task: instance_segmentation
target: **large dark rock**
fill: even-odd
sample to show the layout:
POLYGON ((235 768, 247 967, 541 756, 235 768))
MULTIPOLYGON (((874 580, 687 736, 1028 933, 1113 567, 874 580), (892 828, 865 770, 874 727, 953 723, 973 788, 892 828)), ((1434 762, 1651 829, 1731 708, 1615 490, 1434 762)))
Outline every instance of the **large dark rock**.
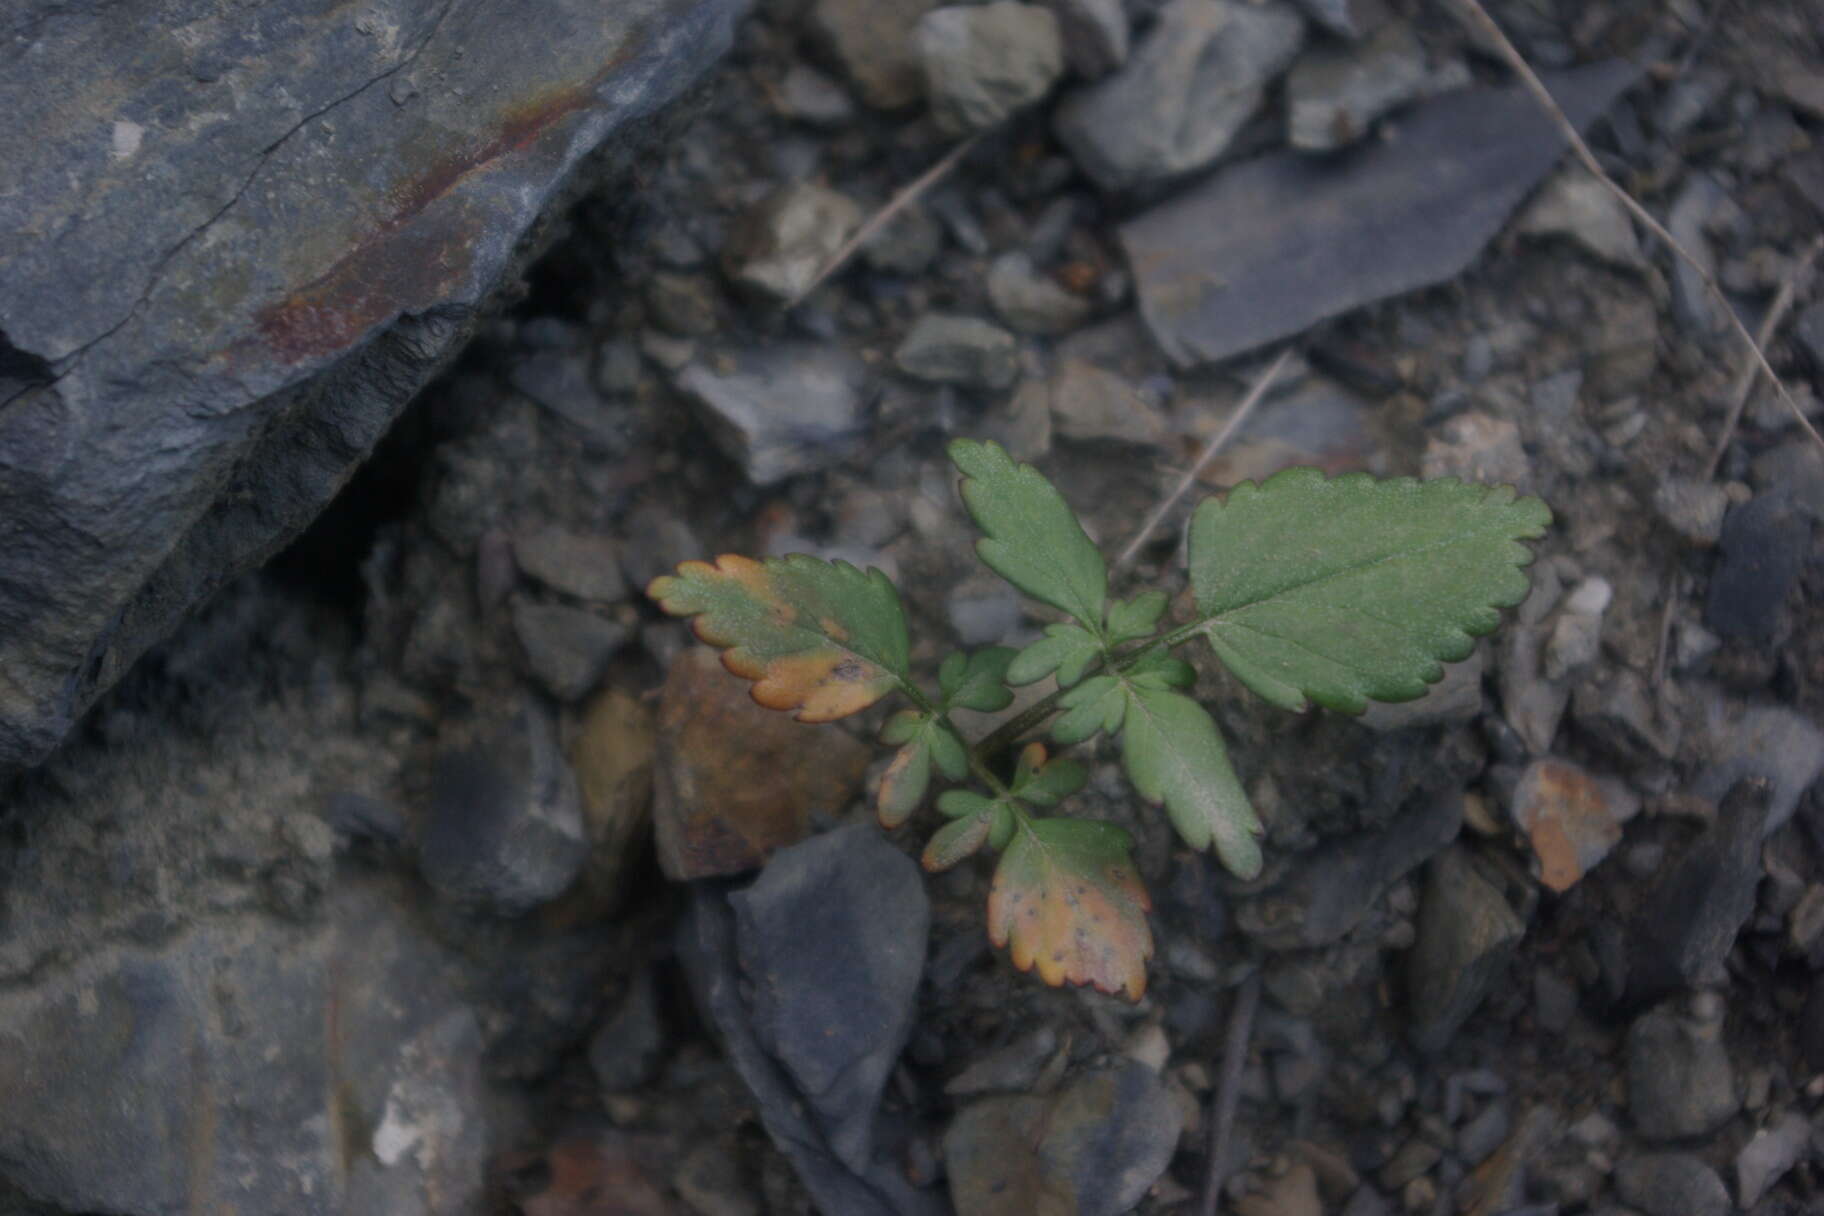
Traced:
POLYGON ((0 156, 10 186, 0 193, 0 677, 0 778, 42 759, 101 690, 226 578, 267 558, 327 502, 414 392, 462 344, 478 309, 540 246, 541 220, 598 175, 580 170, 625 156, 642 121, 695 80, 727 44, 742 0, 532 1, 400 0, 355 13, 330 0, 289 0, 249 7, 218 0, 171 0, 146 8, 21 0, 0 19, 0 156))

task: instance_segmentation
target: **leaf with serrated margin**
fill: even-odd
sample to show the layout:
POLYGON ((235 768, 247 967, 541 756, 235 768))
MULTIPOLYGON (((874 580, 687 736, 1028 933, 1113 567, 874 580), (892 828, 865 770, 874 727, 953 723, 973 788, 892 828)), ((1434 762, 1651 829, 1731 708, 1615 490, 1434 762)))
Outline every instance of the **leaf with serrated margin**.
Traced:
POLYGON ((1101 729, 1112 736, 1121 729, 1122 718, 1126 707, 1126 697, 1116 677, 1104 675, 1090 678, 1061 697, 1058 704, 1065 712, 1052 724, 1051 733, 1056 742, 1067 745, 1080 742, 1101 729))
POLYGON ((1038 807, 1050 807, 1087 785, 1088 773, 1081 764, 1064 757, 1049 758, 1044 744, 1032 741, 1021 750, 1013 778, 1009 785, 1010 791, 1016 798, 1038 807))
POLYGON ((1013 694, 1007 687, 1007 669, 1018 653, 1009 647, 989 646, 967 655, 952 653, 940 668, 940 685, 945 708, 956 707, 991 713, 1005 708, 1013 701, 1013 694))
POLYGON ((947 870, 978 851, 988 842, 992 816, 978 815, 955 820, 939 828, 931 837, 921 859, 923 867, 929 872, 935 873, 947 870))
POLYGON ((1168 596, 1162 591, 1150 590, 1141 593, 1129 600, 1112 602, 1109 606, 1107 620, 1108 641, 1111 645, 1146 637, 1153 633, 1168 604, 1168 596))
POLYGON ((903 746, 896 754, 881 777, 876 802, 877 817, 884 828, 891 830, 903 824, 922 802, 928 789, 931 767, 931 751, 928 738, 922 735, 903 746))
POLYGON ((983 562, 1020 590, 1075 617, 1091 633, 1100 636, 1107 589, 1107 565, 1060 493, 1033 466, 1017 464, 997 443, 957 439, 947 447, 952 462, 965 476, 959 488, 967 509, 985 536, 975 547, 983 562))
POLYGON ((1540 537, 1551 522, 1551 512, 1538 498, 1515 499, 1512 489, 1457 481, 1378 480, 1362 473, 1328 479, 1315 468, 1286 469, 1259 485, 1244 481, 1222 501, 1207 499, 1195 512, 1189 540, 1190 575, 1203 632, 1229 671, 1258 694, 1280 707, 1302 711, 1310 701, 1341 712, 1360 712, 1369 700, 1397 701, 1415 699, 1444 674, 1440 661, 1458 661, 1470 655, 1475 637, 1494 629, 1501 609, 1524 600, 1530 582, 1523 568, 1534 556, 1520 540, 1540 537))
POLYGON ((902 608, 893 584, 877 569, 865 573, 850 564, 797 555, 760 561, 726 554, 712 564, 693 560, 679 565, 677 575, 655 578, 647 593, 669 614, 690 617, 698 638, 725 651, 721 661, 732 672, 755 682, 752 697, 767 708, 795 711, 800 722, 827 722, 861 711, 907 682, 909 645, 902 608))
POLYGON ((1075 624, 1054 624, 1046 627, 1044 637, 1021 650, 1007 669, 1007 682, 1017 686, 1033 683, 1056 671, 1059 687, 1067 688, 1078 682, 1088 668, 1102 653, 1100 644, 1086 631, 1075 624))
POLYGON ((1134 787, 1148 801, 1165 804, 1168 815, 1181 837, 1195 850, 1207 850, 1212 844, 1225 867, 1241 878, 1258 876, 1264 862, 1258 840, 1262 829, 1245 791, 1234 774, 1215 723, 1204 709, 1185 695, 1156 687, 1130 686, 1123 735, 1125 768, 1134 787))
POLYGON ((1135 1001, 1144 993, 1153 943, 1147 916, 1151 903, 1129 855, 1130 841, 1126 832, 1112 824, 1081 819, 1040 819, 1018 827, 997 868, 988 904, 988 930, 993 945, 1009 948, 1013 965, 1021 971, 1035 969, 1046 984, 1089 984, 1106 993, 1122 992, 1135 1001))

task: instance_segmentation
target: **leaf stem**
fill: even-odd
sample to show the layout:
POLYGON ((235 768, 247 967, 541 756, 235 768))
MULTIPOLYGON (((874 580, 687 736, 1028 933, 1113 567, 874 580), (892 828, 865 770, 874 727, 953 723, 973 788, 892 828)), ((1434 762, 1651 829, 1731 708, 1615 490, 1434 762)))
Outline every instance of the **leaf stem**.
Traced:
MULTIPOLYGON (((1013 803, 1008 786, 987 766, 986 757, 995 754, 964 743, 971 773, 991 790, 997 798, 1007 801, 1017 816, 1024 817, 1013 803)), ((900 690, 922 712, 929 716, 939 725, 948 730, 960 742, 965 737, 945 711, 941 710, 923 690, 909 680, 901 680, 900 690)))

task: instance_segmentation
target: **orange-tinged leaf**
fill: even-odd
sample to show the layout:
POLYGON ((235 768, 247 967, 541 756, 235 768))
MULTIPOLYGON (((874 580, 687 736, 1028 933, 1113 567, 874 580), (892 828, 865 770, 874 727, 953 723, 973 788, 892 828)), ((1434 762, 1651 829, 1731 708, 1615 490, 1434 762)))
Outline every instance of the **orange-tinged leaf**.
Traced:
POLYGON ((921 736, 908 743, 899 750, 881 777, 877 797, 877 815, 882 826, 890 830, 903 824, 922 801, 928 788, 931 765, 931 754, 929 742, 921 736))
POLYGON ((1035 970, 1048 985, 1089 984, 1106 993, 1122 992, 1137 1001, 1146 987, 1146 965, 1154 951, 1147 915, 1151 903, 1130 858, 1128 834, 1114 825, 1091 820, 1043 819, 1022 822, 998 864, 988 904, 989 939, 998 947, 1008 947, 1016 969, 1035 970))
POLYGON ((647 592, 669 614, 692 617, 695 633, 706 643, 724 649, 723 664, 732 672, 754 682, 753 699, 770 708, 794 711, 801 722, 826 722, 857 713, 907 682, 908 642, 901 603, 890 581, 877 570, 862 571, 847 563, 799 555, 761 560, 725 554, 712 563, 684 562, 676 575, 655 578, 647 592))

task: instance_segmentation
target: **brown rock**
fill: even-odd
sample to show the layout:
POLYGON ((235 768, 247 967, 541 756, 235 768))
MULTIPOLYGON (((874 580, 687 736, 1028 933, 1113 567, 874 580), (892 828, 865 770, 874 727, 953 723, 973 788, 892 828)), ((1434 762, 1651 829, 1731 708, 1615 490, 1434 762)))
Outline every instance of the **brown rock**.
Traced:
POLYGON ((806 837, 812 811, 839 812, 860 792, 871 750, 838 728, 808 726, 752 702, 747 683, 724 670, 715 651, 695 647, 674 660, 660 701, 655 782, 654 819, 660 865, 668 877, 678 881, 736 873, 758 867, 776 849, 806 837))
POLYGON ((588 702, 569 747, 569 758, 579 786, 585 831, 591 849, 576 891, 598 912, 610 911, 619 901, 624 877, 650 825, 656 733, 652 712, 632 694, 607 688, 588 702))
POLYGON ((1534 761, 1522 775, 1514 796, 1513 817, 1527 834, 1541 865, 1540 881, 1554 891, 1564 892, 1577 882, 1610 852, 1622 836, 1622 824, 1638 810, 1638 799, 1617 782, 1600 779, 1574 764, 1550 758, 1534 761))

